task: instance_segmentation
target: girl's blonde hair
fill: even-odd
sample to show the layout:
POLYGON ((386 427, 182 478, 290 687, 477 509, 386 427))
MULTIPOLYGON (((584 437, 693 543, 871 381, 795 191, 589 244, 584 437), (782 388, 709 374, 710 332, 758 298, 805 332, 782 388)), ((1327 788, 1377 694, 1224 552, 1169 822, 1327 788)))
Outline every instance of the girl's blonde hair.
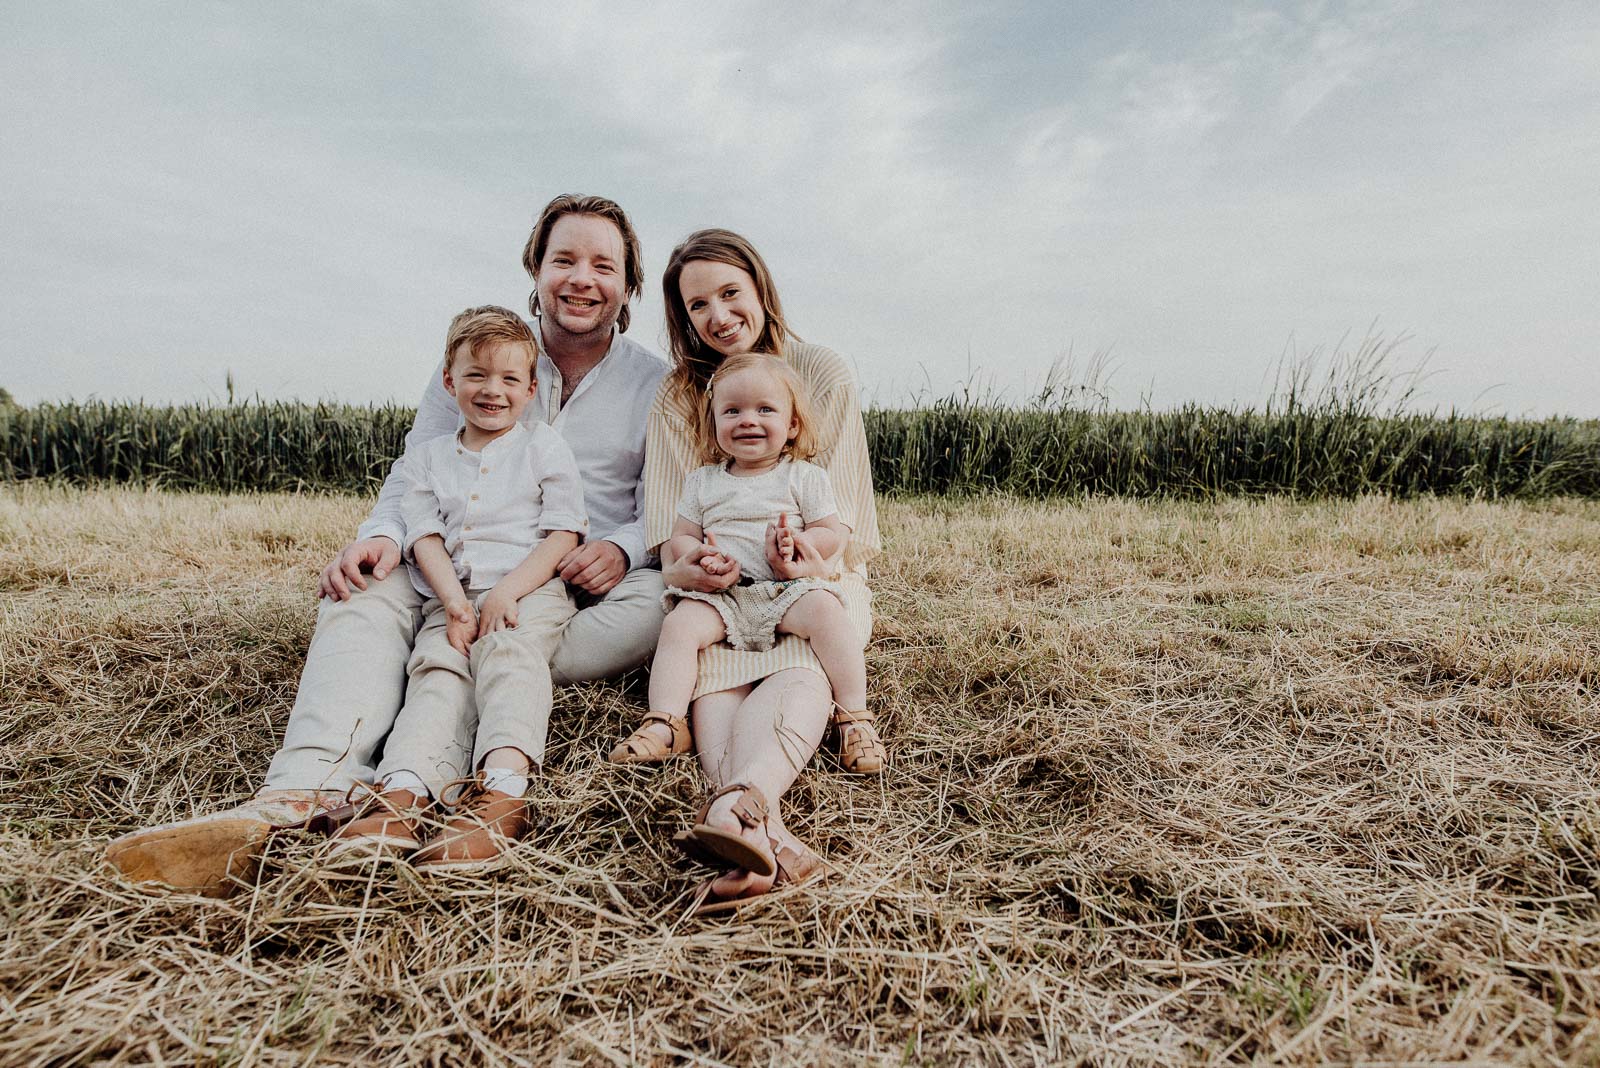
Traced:
POLYGON ((691 234, 671 252, 663 277, 663 300, 673 369, 667 378, 667 398, 687 417, 696 440, 703 440, 709 425, 705 419, 704 395, 724 356, 701 340, 685 308, 680 285, 681 274, 688 263, 696 261, 717 262, 737 267, 750 275, 765 318, 764 328, 754 344, 754 351, 782 357, 786 339, 802 340, 788 328, 774 280, 761 256, 747 239, 727 229, 704 229, 691 234))
POLYGON ((815 423, 808 389, 793 368, 782 357, 753 352, 728 357, 711 373, 702 402, 697 407, 698 415, 697 440, 702 464, 722 464, 730 458, 716 443, 714 408, 715 388, 720 381, 739 371, 754 370, 766 373, 785 386, 790 396, 792 415, 797 427, 795 437, 783 448, 783 454, 795 459, 809 460, 817 454, 815 423))

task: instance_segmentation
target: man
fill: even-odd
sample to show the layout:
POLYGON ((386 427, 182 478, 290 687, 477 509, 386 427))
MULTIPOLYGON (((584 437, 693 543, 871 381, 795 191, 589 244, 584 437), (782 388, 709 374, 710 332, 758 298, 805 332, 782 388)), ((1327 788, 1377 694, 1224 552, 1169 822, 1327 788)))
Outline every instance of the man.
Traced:
MULTIPOLYGON (((622 208, 605 198, 563 195, 545 207, 524 249, 523 261, 535 285, 529 302, 540 344, 537 397, 522 419, 547 422, 565 439, 577 460, 590 518, 591 538, 563 558, 557 569, 577 598, 579 609, 567 626, 550 664, 557 685, 615 675, 644 663, 654 647, 662 619, 660 571, 649 567, 644 543, 642 485, 646 416, 667 366, 656 354, 623 336, 643 280, 638 241, 622 208)), ((352 786, 372 783, 380 750, 404 698, 407 662, 422 618, 422 598, 399 563, 403 527, 398 512, 406 481, 397 461, 368 520, 319 577, 321 607, 285 738, 255 799, 225 811, 133 832, 110 843, 106 858, 129 878, 222 895, 253 868, 261 847, 275 830, 306 824, 341 807, 352 786)), ((406 446, 452 432, 461 417, 436 371, 423 397, 406 446)), ((520 797, 499 805, 490 817, 500 840, 517 837, 527 826, 520 797)))

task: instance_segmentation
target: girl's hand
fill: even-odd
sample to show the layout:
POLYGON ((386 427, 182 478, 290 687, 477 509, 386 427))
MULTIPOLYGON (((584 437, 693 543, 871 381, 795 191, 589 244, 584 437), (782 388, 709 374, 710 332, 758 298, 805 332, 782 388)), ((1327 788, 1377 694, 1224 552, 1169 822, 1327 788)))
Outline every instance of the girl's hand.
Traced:
POLYGON ((776 580, 788 580, 805 577, 827 578, 832 575, 834 568, 830 560, 822 555, 804 531, 788 528, 781 515, 779 523, 769 524, 766 530, 766 559, 776 580), (791 542, 793 555, 786 559, 779 546, 785 541, 791 542))
POLYGON ((725 574, 732 568, 736 568, 737 564, 716 546, 714 534, 707 533, 698 553, 697 564, 710 576, 720 576, 725 574))
POLYGON ((707 534, 698 549, 685 554, 672 565, 663 564, 663 579, 668 586, 700 592, 719 592, 736 584, 740 576, 740 565, 716 547, 714 534, 707 534))
POLYGON ((483 599, 480 610, 476 636, 480 638, 488 634, 503 629, 516 628, 518 620, 516 600, 494 589, 483 599))
POLYGON ((469 601, 462 600, 446 607, 447 617, 446 634, 448 643, 464 656, 470 656, 470 648, 478 633, 478 620, 473 607, 469 601))
POLYGON ((778 553, 785 562, 794 563, 796 549, 793 531, 787 525, 787 518, 786 513, 780 513, 777 525, 777 540, 776 545, 778 553))

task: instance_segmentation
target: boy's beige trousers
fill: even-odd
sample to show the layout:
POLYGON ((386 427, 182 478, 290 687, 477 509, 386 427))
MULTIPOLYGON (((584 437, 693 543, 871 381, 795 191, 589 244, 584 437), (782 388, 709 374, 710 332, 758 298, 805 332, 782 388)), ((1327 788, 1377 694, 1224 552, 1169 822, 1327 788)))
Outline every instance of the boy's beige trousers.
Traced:
MULTIPOLYGON (((431 684, 456 686, 447 679, 454 672, 435 651, 439 645, 466 664, 444 640, 441 619, 437 643, 423 644, 424 602, 402 565, 380 582, 368 576, 368 588, 343 602, 323 599, 282 746, 269 765, 265 789, 346 790, 355 782, 372 783, 378 780, 380 749, 385 773, 405 766, 433 787, 470 773, 477 758, 497 744, 514 744, 537 762, 542 756, 550 703, 548 686, 615 676, 644 663, 654 649, 662 620, 660 571, 642 568, 631 571, 603 598, 571 614, 548 661, 543 723, 523 741, 495 742, 475 749, 475 736, 483 734, 470 699, 458 713, 426 727, 432 741, 412 736, 408 727, 385 746, 402 704, 409 702, 406 673, 415 660, 431 684), (442 747, 429 755, 420 755, 423 747, 437 743, 442 747)), ((533 687, 522 700, 531 706, 537 695, 537 681, 510 684, 533 687)))

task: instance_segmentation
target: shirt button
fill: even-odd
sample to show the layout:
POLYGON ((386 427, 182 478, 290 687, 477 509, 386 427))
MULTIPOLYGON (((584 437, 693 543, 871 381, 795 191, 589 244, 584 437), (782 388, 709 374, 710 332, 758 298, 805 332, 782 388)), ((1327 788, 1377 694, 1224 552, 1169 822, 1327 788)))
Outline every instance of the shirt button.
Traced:
POLYGON ((480 468, 480 473, 486 474, 489 473, 489 469, 486 465, 480 468))
POLYGON ((474 529, 472 525, 470 524, 463 527, 464 531, 470 531, 474 529))
POLYGON ((476 494, 472 494, 470 497, 470 501, 478 501, 480 496, 476 494))

